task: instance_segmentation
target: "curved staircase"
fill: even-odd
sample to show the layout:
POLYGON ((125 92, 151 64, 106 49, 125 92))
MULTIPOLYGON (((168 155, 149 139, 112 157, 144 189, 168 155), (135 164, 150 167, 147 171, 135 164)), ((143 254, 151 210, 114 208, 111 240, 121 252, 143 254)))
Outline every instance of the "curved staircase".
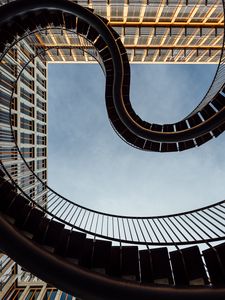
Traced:
MULTIPOLYGON (((21 164, 26 165, 26 173, 34 179, 35 184, 40 183, 46 188, 47 202, 43 205, 30 197, 23 186, 19 184, 10 168, 15 162, 15 157, 9 156, 7 147, 1 150, 0 203, 0 233, 1 237, 0 248, 23 267, 38 277, 60 289, 84 299, 137 299, 146 300, 151 298, 162 299, 214 299, 225 299, 225 226, 225 205, 223 201, 207 207, 180 214, 147 218, 120 216, 106 214, 80 206, 62 197, 45 185, 29 167, 15 143, 15 155, 21 156, 21 164), (67 216, 73 211, 71 219, 67 216)), ((102 61, 106 77, 106 107, 111 124, 118 134, 129 144, 139 149, 159 152, 180 151, 200 145, 223 132, 225 128, 224 110, 225 104, 224 83, 218 86, 218 90, 209 101, 205 101, 191 114, 179 122, 161 125, 145 122, 134 112, 129 99, 130 69, 126 51, 117 33, 108 25, 108 21, 96 15, 90 10, 73 3, 65 1, 27 1, 21 0, 0 7, 1 60, 19 40, 35 31, 50 27, 61 27, 83 36, 97 49, 102 61)), ((11 122, 9 106, 8 122, 11 122)))

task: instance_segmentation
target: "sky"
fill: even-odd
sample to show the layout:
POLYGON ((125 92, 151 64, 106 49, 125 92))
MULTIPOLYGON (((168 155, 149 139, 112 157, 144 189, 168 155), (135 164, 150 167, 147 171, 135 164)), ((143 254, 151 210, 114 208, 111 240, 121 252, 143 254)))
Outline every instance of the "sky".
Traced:
MULTIPOLYGON (((116 135, 108 121, 104 99, 105 78, 100 66, 96 64, 49 64, 49 101, 48 178, 49 186, 72 201, 93 209, 116 214, 138 216, 153 216, 178 212, 193 209, 223 200, 225 193, 225 162, 224 158, 225 134, 220 136, 197 148, 178 153, 157 153, 138 150, 126 144, 116 135)), ((138 114, 144 119, 150 122, 166 123, 178 121, 193 110, 203 97, 215 73, 217 65, 131 65, 131 103, 138 114)))

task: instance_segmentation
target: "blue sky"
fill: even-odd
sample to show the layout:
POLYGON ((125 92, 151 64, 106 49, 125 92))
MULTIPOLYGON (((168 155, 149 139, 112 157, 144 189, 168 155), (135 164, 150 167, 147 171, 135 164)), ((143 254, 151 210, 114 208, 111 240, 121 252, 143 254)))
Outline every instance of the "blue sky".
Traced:
MULTIPOLYGON (((124 143, 115 133, 108 122, 104 100, 104 76, 99 65, 73 64, 55 64, 49 66, 49 185, 71 200, 86 206, 108 212, 129 215, 155 215, 172 213, 195 208, 213 203, 224 199, 225 189, 224 181, 225 175, 224 151, 225 141, 225 134, 198 148, 179 153, 162 153, 144 152, 133 148, 124 143)), ((216 70, 216 65, 132 65, 131 94, 131 101, 135 109, 141 117, 152 122, 164 123, 177 121, 182 118, 195 107, 207 90, 216 70)))

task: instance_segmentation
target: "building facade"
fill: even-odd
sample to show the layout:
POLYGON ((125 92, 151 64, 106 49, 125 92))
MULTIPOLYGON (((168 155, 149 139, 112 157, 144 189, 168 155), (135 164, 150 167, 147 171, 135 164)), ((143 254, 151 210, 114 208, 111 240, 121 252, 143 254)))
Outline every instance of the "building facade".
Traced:
MULTIPOLYGON (((32 58, 33 50, 26 41, 22 41, 14 47, 4 59, 0 66, 0 146, 2 150, 6 142, 9 146, 11 141, 13 147, 9 148, 5 159, 15 159, 15 164, 11 166, 14 175, 21 186, 26 186, 28 194, 32 197, 37 197, 39 201, 45 201, 43 194, 43 185, 35 186, 34 182, 27 176, 22 175, 25 169, 25 165, 17 166, 17 161, 18 157, 14 157, 14 144, 10 133, 11 129, 7 123, 9 117, 8 107, 12 95, 12 103, 11 110, 15 141, 20 149, 27 163, 37 175, 42 179, 44 183, 47 183, 47 69, 46 64, 39 58, 32 59, 28 65, 27 62, 32 58), (15 82, 18 75, 19 79, 15 82)), ((1 299, 19 299, 19 295, 22 295, 22 288, 18 289, 18 296, 13 290, 18 284, 24 282, 21 268, 5 255, 1 252, 0 259, 0 283, 1 287, 0 296, 1 299)))
MULTIPOLYGON (((110 24, 119 34, 127 50, 130 62, 137 63, 219 63, 224 32, 224 22, 222 1, 216 0, 202 0, 198 1, 188 0, 177 1, 173 0, 78 0, 77 3, 92 9, 98 14, 108 19, 110 24)), ((45 31, 40 30, 27 39, 22 41, 15 46, 5 58, 0 67, 0 147, 11 140, 10 128, 6 126, 4 121, 9 117, 6 108, 9 104, 10 99, 13 94, 12 108, 12 123, 17 144, 27 162, 34 172, 47 184, 47 155, 48 95, 47 91, 48 63, 64 62, 87 63, 96 63, 97 53, 89 42, 83 37, 67 31, 62 28, 54 28, 50 26, 45 31), (19 78, 15 85, 15 79, 20 74, 19 78), (36 54, 43 51, 43 55, 36 54)), ((75 298, 52 287, 38 279, 21 268, 2 252, 0 258, 0 300, 74 300, 75 298)), ((46 200, 43 195, 44 185, 35 186, 33 182, 20 174, 25 170, 18 169, 15 161, 14 170, 14 175, 21 184, 27 187, 29 195, 42 203, 46 200)), ((13 156, 13 148, 9 148, 9 154, 13 156)), ((0 1, 1 6, 11 1, 0 1)))

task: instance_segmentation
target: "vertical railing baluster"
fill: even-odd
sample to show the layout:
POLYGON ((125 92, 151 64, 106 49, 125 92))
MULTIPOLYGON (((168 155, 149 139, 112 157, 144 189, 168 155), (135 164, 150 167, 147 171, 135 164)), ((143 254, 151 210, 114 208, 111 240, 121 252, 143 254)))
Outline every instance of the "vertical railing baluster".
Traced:
POLYGON ((80 210, 74 222, 74 226, 75 226, 78 219, 80 215, 83 210, 83 208, 80 208, 80 210))
POLYGON ((80 229, 82 224, 82 223, 87 212, 86 208, 85 210, 82 217, 80 222, 78 226, 79 226, 80 229))
POLYGON ((155 230, 154 230, 152 225, 150 221, 151 220, 153 219, 148 220, 150 219, 147 219, 147 221, 151 229, 154 234, 155 237, 159 244, 160 242, 160 241, 158 237, 155 232, 155 230))
POLYGON ((113 237, 114 239, 114 217, 112 217, 112 227, 113 237))
POLYGON ((97 219, 95 228, 94 237, 95 238, 96 237, 96 233, 97 231, 99 218, 99 214, 97 214, 97 219))
POLYGON ((86 230, 87 225, 90 217, 91 211, 89 211, 88 216, 85 223, 84 229, 86 230))
MULTIPOLYGON (((224 231, 221 229, 211 221, 207 218, 202 215, 198 212, 195 213, 202 218, 211 225, 215 228, 220 231, 224 234, 225 234, 225 231, 224 231)), ((210 229, 213 233, 219 237, 219 236, 218 234, 213 231, 215 230, 210 229)), ((209 229, 209 228, 204 222, 204 226, 209 229)))
POLYGON ((104 219, 104 215, 102 215, 102 219, 101 228, 101 235, 103 235, 103 229, 104 219))
MULTIPOLYGON (((74 205, 75 210, 71 215, 69 222, 71 224, 72 223, 72 219, 73 219, 75 215, 77 210, 78 210, 79 207, 75 205, 75 207, 74 205)), ((72 227, 73 227, 73 226, 72 225, 72 227)))
POLYGON ((144 241, 147 246, 147 242, 144 234, 142 228, 140 224, 139 219, 137 219, 137 222, 141 233, 144 241))
POLYGON ((138 242, 140 242, 139 236, 137 232, 136 226, 134 222, 134 221, 133 217, 132 220, 131 218, 132 222, 135 232, 138 242))
POLYGON ((133 238, 130 226, 129 221, 129 219, 127 217, 126 219, 128 226, 131 239, 132 242, 133 240, 133 238))
POLYGON ((92 216, 93 214, 90 226, 89 231, 91 231, 92 226, 95 214, 95 213, 92 212, 92 216))
POLYGON ((124 218, 122 218, 123 230, 126 241, 127 240, 126 231, 125 229, 124 218))
MULTIPOLYGON (((187 242, 188 240, 187 238, 183 233, 174 222, 172 219, 172 217, 170 218, 169 216, 168 219, 176 229, 187 242)), ((174 234, 177 238, 179 242, 181 242, 180 238, 176 235, 178 234, 174 232, 174 234)))
POLYGON ((120 231, 119 220, 117 216, 117 224, 119 236, 119 240, 121 241, 121 236, 120 231))
POLYGON ((149 238, 151 242, 152 244, 153 242, 153 241, 147 227, 144 221, 144 219, 141 219, 142 222, 148 234, 149 238))
POLYGON ((167 241, 161 231, 154 218, 152 219, 154 224, 162 237, 165 242, 167 242, 167 241))
POLYGON ((108 232, 109 228, 109 216, 107 216, 107 238, 109 235, 109 230, 108 232))

